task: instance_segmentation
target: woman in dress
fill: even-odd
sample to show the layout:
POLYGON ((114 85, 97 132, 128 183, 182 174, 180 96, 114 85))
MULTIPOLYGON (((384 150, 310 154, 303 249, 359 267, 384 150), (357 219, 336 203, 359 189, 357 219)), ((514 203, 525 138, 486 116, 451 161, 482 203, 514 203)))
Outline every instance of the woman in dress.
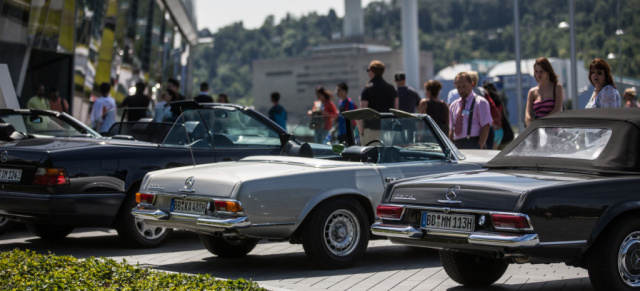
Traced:
POLYGON ((591 83, 595 88, 591 97, 585 108, 597 108, 620 107, 621 98, 618 91, 615 86, 609 65, 604 60, 596 57, 590 64, 589 71, 589 79, 591 83))
POLYGON ((439 81, 435 80, 430 80, 424 84, 426 94, 426 98, 421 100, 418 107, 419 113, 427 114, 431 116, 431 117, 445 134, 449 133, 448 119, 449 117, 449 110, 448 106, 444 101, 439 99, 439 95, 442 85, 439 81))
POLYGON ((564 98, 562 84, 558 83, 558 78, 549 62, 545 57, 537 58, 534 64, 534 76, 538 84, 537 86, 530 89, 528 93, 526 110, 525 115, 525 123, 527 127, 534 119, 540 118, 558 112, 562 111, 564 98))

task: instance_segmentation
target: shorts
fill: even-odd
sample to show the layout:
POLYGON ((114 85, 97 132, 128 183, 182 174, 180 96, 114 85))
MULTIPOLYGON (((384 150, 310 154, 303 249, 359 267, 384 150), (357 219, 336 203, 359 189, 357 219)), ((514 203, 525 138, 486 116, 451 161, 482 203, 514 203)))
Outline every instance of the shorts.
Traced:
POLYGON ((500 145, 502 141, 504 134, 504 132, 502 128, 498 129, 496 129, 494 135, 494 144, 500 145))

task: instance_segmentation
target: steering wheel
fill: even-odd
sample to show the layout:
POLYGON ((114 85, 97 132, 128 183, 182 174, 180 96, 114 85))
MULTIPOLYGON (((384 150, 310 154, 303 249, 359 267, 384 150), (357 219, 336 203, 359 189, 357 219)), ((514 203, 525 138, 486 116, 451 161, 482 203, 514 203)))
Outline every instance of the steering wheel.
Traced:
POLYGON ((367 146, 371 145, 371 144, 376 142, 382 145, 383 147, 384 145, 384 144, 381 140, 375 139, 376 140, 372 140, 368 142, 365 146, 367 146))

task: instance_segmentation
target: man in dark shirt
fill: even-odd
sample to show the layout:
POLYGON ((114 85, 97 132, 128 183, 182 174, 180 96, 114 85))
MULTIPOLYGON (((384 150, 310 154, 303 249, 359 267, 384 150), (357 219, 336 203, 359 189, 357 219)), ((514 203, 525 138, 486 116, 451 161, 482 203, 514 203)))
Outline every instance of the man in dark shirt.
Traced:
POLYGON ((419 95, 413 88, 406 86, 406 77, 403 72, 399 72, 395 74, 394 79, 396 84, 399 103, 399 109, 406 112, 411 113, 416 113, 416 108, 419 104, 421 99, 419 95))
POLYGON ((144 95, 144 91, 146 87, 145 83, 141 82, 137 82, 135 86, 136 90, 135 95, 127 96, 119 106, 120 107, 129 107, 126 112, 127 112, 127 121, 138 121, 142 118, 147 116, 147 114, 151 100, 148 95, 144 95))
MULTIPOLYGON (((396 90, 394 86, 386 82, 382 77, 385 70, 384 64, 378 60, 374 60, 368 65, 367 72, 370 80, 363 90, 360 96, 360 108, 370 108, 379 112, 389 112, 389 109, 393 108, 398 109, 399 105, 399 102, 396 90)), ((359 124, 359 129, 362 129, 361 138, 363 146, 371 141, 380 139, 379 135, 380 125, 380 120, 365 120, 363 125, 361 121, 359 124)))
POLYGON ((213 98, 208 93, 210 88, 207 82, 202 82, 200 85, 200 93, 192 99, 195 101, 199 103, 213 103, 213 98))

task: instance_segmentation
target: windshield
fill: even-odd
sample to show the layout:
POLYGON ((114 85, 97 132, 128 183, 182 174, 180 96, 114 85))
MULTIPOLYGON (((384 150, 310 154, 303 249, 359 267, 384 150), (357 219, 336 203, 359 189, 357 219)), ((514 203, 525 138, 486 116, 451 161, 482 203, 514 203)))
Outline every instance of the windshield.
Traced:
POLYGON ((534 130, 513 149, 505 156, 524 157, 551 157, 592 160, 596 160, 607 144, 612 134, 612 130, 607 128, 584 128, 562 127, 546 127, 534 130))
POLYGON ((78 137, 90 135, 95 137, 99 137, 99 134, 92 130, 79 124, 72 124, 65 120, 55 116, 40 114, 19 114, 5 114, 0 116, 3 122, 13 125, 16 131, 21 132, 34 137, 78 137))

